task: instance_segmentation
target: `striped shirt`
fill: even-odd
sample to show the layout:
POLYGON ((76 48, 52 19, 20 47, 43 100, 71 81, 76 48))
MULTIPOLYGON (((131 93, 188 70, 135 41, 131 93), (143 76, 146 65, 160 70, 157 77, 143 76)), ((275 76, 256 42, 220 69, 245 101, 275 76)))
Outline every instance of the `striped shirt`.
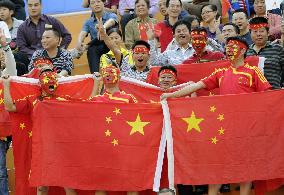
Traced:
POLYGON ((121 72, 121 75, 124 76, 132 78, 143 81, 146 81, 147 77, 148 74, 150 70, 148 66, 147 65, 143 71, 141 71, 137 70, 135 66, 136 65, 133 65, 129 64, 129 60, 127 55, 126 57, 123 58, 122 61, 120 68, 121 72))
POLYGON ((261 49, 258 53, 253 49, 254 45, 253 43, 247 51, 247 56, 251 56, 255 55, 258 56, 265 57, 264 71, 264 75, 268 81, 272 86, 275 89, 281 88, 282 72, 283 72, 284 64, 284 50, 281 46, 276 44, 272 44, 268 41, 264 48, 261 49))

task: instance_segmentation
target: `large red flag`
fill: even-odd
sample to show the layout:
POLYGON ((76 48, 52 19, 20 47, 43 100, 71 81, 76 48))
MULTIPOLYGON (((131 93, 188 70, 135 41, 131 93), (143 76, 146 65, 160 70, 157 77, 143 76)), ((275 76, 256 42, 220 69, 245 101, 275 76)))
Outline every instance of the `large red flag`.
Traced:
MULTIPOLYGON (((174 160, 170 164, 174 162, 174 168, 170 166, 170 174, 174 175, 174 183, 195 184, 234 183, 247 181, 264 180, 279 178, 284 178, 284 142, 282 141, 284 134, 284 124, 283 120, 284 114, 284 106, 281 102, 283 101, 284 95, 282 90, 259 93, 235 95, 204 97, 188 99, 177 99, 168 102, 170 113, 170 119, 172 123, 172 139, 173 146, 174 160)), ((167 132, 171 132, 171 128, 166 126, 167 132)), ((165 120, 169 121, 169 115, 165 120)), ((167 158, 171 159, 171 155, 167 158)))
POLYGON ((139 191, 152 188, 155 171, 163 121, 161 105, 155 104, 117 104, 89 102, 60 102, 53 101, 49 102, 41 102, 34 108, 33 119, 33 140, 32 166, 30 182, 31 186, 63 186, 86 190, 97 189, 101 189, 111 191, 139 191))

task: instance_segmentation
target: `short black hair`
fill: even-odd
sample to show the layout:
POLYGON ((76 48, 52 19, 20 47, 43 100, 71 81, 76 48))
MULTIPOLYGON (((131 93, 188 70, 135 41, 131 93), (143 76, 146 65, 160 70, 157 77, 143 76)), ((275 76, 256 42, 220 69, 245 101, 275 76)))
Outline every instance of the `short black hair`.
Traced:
POLYGON ((170 70, 174 72, 177 77, 177 70, 174 66, 170 65, 166 65, 164 66, 163 66, 159 69, 158 74, 159 77, 161 72, 161 71, 166 70, 170 70))
POLYGON ((240 30, 239 27, 235 24, 230 22, 225 24, 224 23, 223 28, 226 26, 229 26, 230 25, 234 27, 236 34, 240 34, 240 30))
POLYGON ((226 43, 226 45, 229 41, 233 40, 238 41, 246 45, 246 46, 248 50, 249 46, 246 40, 243 38, 239 36, 233 36, 235 37, 231 37, 227 38, 226 43))
POLYGON ((183 25, 184 25, 189 29, 187 30, 191 31, 191 24, 187 21, 183 19, 179 20, 173 25, 173 34, 175 34, 175 30, 178 26, 183 25))
POLYGON ((247 12, 243 9, 239 9, 235 10, 232 14, 233 15, 236 13, 244 13, 247 19, 249 19, 248 16, 247 12))
POLYGON ((52 31, 56 37, 61 38, 61 34, 58 30, 51 26, 49 27, 45 27, 45 31, 52 31))
MULTIPOLYGON (((42 0, 39 0, 40 4, 42 4, 42 0)), ((28 2, 30 0, 26 0, 28 4, 28 2)))
POLYGON ((212 8, 212 11, 218 11, 217 6, 213 4, 204 4, 201 8, 201 13, 203 9, 203 8, 209 6, 211 10, 212 8))
MULTIPOLYGON (((268 20, 264 17, 255 17, 251 19, 250 18, 249 24, 252 25, 259 24, 263 24, 264 23, 268 25, 268 20)), ((269 31, 269 27, 265 27, 265 28, 267 31, 268 32, 269 31)))
MULTIPOLYGON (((143 0, 141 1, 145 1, 147 5, 148 8, 150 8, 150 4, 149 0, 143 0)), ((139 1, 140 1, 142 0, 135 0, 135 7, 137 3, 138 5, 139 1)))
POLYGON ((117 28, 112 28, 108 30, 107 33, 108 36, 114 32, 115 32, 120 35, 121 38, 122 36, 122 35, 121 31, 117 28))
POLYGON ((40 70, 39 78, 43 73, 48 72, 53 72, 53 69, 48 67, 46 68, 44 68, 40 70))
POLYGON ((132 47, 132 51, 137 45, 143 45, 148 49, 150 50, 150 46, 149 43, 143 40, 139 40, 135 41, 135 42, 132 47))
POLYGON ((200 32, 204 32, 208 33, 207 29, 204 27, 196 27, 192 29, 191 32, 194 31, 200 32))
POLYGON ((8 0, 3 0, 5 1, 0 1, 0 7, 4 7, 9 9, 10 10, 15 11, 15 4, 12 2, 8 0))
MULTIPOLYGON (((166 6, 168 9, 169 5, 169 4, 171 0, 167 0, 166 2, 166 6)), ((182 2, 183 1, 179 0, 181 6, 182 8, 182 2)))

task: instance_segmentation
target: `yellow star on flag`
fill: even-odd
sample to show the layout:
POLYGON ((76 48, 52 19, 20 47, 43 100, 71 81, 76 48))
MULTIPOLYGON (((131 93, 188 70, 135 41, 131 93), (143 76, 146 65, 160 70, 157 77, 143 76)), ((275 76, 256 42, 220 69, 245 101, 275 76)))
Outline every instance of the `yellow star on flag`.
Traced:
POLYGON ((113 141, 111 142, 114 146, 118 145, 118 140, 117 139, 113 139, 113 141))
POLYGON ((218 131, 219 133, 219 135, 224 135, 224 131, 226 130, 221 127, 218 131))
POLYGON ((109 125, 110 121, 111 123, 112 121, 111 117, 106 117, 106 121, 109 125))
POLYGON ((0 104, 3 104, 4 103, 4 99, 2 98, 0 98, 0 104))
POLYGON ((2 95, 3 90, 1 88, 0 91, 0 95, 2 95))
POLYGON ((29 138, 33 137, 32 136, 32 131, 29 131, 28 134, 29 138))
POLYGON ((215 112, 216 111, 216 107, 215 106, 211 106, 210 108, 210 112, 215 112))
POLYGON ((221 121, 225 120, 224 119, 224 114, 219 114, 218 118, 217 119, 221 121))
POLYGON ((215 94, 210 91, 209 96, 214 96, 215 94))
POLYGON ((135 121, 131 122, 130 121, 126 121, 128 124, 129 125, 132 127, 130 134, 131 135, 137 132, 138 132, 143 135, 144 135, 144 127, 151 122, 145 122, 141 121, 140 116, 139 114, 138 114, 135 121))
POLYGON ((194 129, 198 132, 201 132, 199 125, 204 119, 202 118, 196 118, 194 111, 192 111, 191 116, 187 118, 182 118, 182 120, 183 120, 188 124, 187 131, 188 132, 192 130, 193 129, 194 129))
POLYGON ((111 136, 111 131, 107 130, 106 132, 105 130, 105 136, 111 136))
POLYGON ((113 111, 116 115, 121 114, 120 109, 119 108, 115 108, 115 110, 113 111))
POLYGON ((211 139, 212 144, 217 144, 218 141, 216 136, 212 138, 211 139))
POLYGON ((22 129, 22 130, 26 127, 25 124, 26 123, 20 123, 20 129, 22 129))

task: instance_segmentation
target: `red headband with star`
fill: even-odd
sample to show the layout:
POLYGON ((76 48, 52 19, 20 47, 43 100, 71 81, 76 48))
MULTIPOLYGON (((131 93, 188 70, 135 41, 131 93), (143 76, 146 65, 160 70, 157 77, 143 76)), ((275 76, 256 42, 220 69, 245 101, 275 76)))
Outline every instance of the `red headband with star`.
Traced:
POLYGON ((53 67, 53 64, 51 60, 47 58, 39 58, 35 59, 35 61, 33 62, 33 66, 36 67, 41 64, 45 64, 50 66, 53 67))
POLYGON ((199 35, 206 37, 207 37, 207 32, 203 31, 199 31, 193 30, 192 32, 191 30, 191 35, 192 37, 197 36, 201 36, 199 35))
POLYGON ((145 47, 138 47, 140 46, 136 47, 133 49, 133 53, 149 53, 149 49, 145 47))
POLYGON ((265 27, 265 28, 269 26, 268 25, 267 23, 261 23, 259 24, 250 24, 249 26, 251 30, 255 30, 260 28, 265 27))
POLYGON ((173 75, 176 79, 177 75, 174 71, 167 69, 165 69, 161 71, 160 74, 161 75, 167 73, 173 75))

